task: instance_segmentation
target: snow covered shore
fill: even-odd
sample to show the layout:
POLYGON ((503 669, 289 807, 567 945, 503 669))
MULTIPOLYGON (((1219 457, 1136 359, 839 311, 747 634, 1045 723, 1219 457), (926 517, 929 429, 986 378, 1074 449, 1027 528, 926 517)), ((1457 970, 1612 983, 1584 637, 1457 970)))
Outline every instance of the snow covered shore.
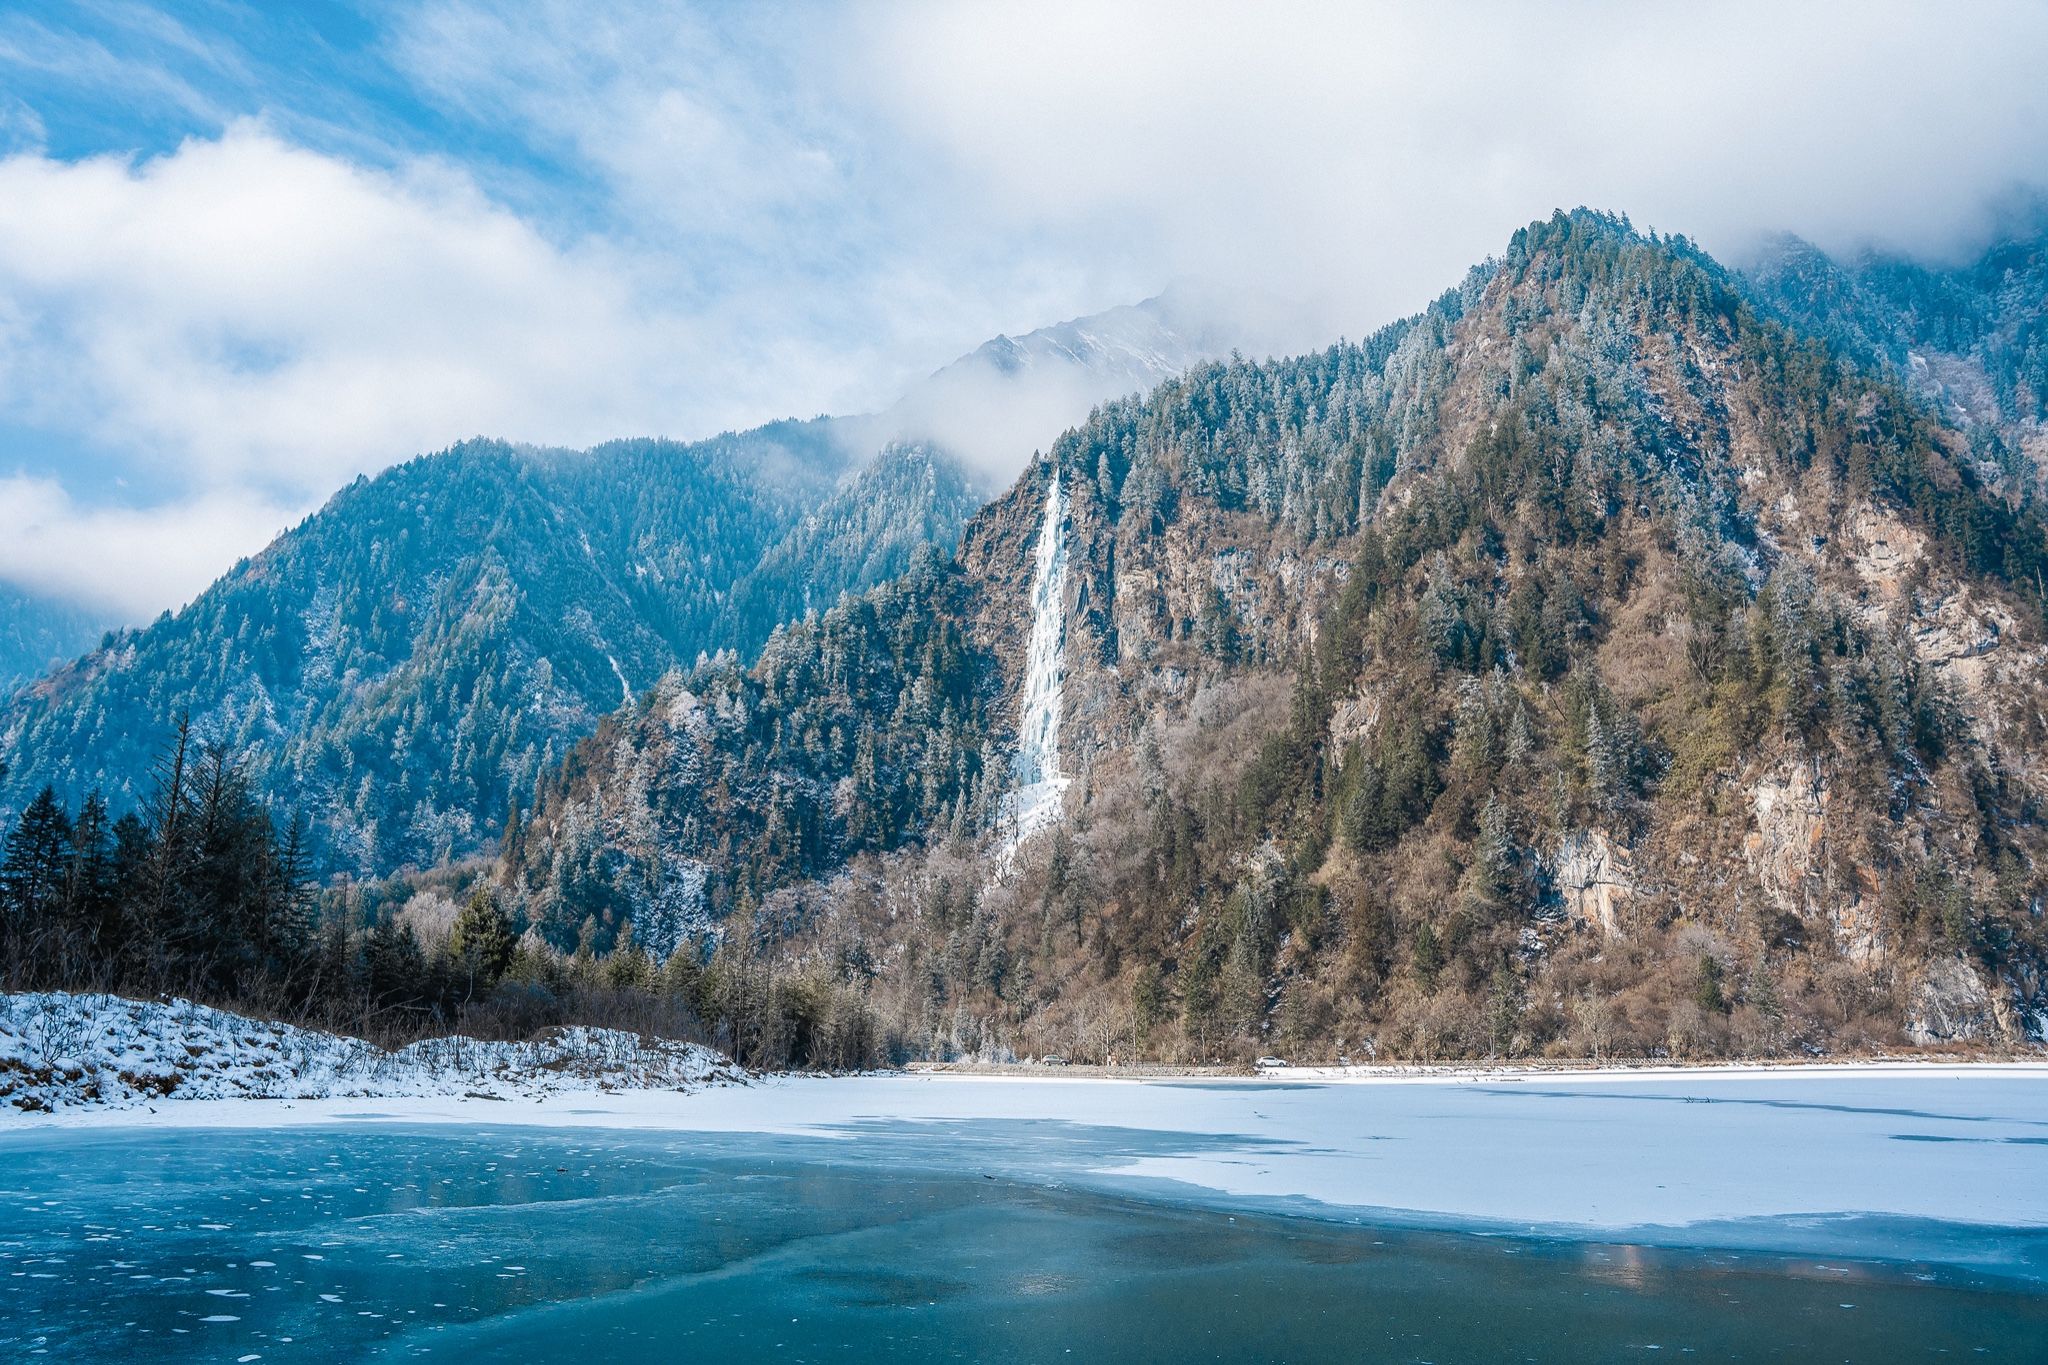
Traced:
POLYGON ((524 1043, 488 1043, 460 1036, 432 1039, 392 1052, 353 1038, 233 1014, 183 1001, 146 1002, 105 995, 28 993, 0 995, 0 1112, 100 1111, 199 1100, 467 1096, 496 1100, 556 1093, 627 1089, 675 1092, 744 1077, 728 1060, 700 1045, 593 1028, 555 1029, 524 1043))

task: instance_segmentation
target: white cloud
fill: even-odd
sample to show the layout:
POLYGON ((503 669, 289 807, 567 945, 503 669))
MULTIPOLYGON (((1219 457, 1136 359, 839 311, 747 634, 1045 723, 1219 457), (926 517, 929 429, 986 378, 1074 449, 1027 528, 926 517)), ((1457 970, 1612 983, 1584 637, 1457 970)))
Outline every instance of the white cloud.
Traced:
MULTIPOLYGON (((147 613, 190 592, 276 524, 275 509, 313 504, 353 476, 478 433, 575 447, 626 434, 700 434, 845 402, 851 389, 845 360, 808 338, 737 325, 726 299, 689 312, 670 304, 647 258, 594 239, 562 245, 483 196, 462 170, 427 159, 384 174, 285 143, 259 124, 245 123, 152 160, 103 157, 69 163, 31 151, 0 159, 0 414, 103 451, 140 486, 174 490, 163 507, 59 521, 75 530, 151 527, 129 541, 165 553, 164 571, 138 573, 135 589, 109 591, 105 572, 91 570, 85 596, 147 613), (235 531, 190 555, 174 549, 196 512, 235 531), (190 565, 210 562, 212 570, 193 581, 190 565)), ((20 501, 66 471, 32 467, 0 450, 0 472, 36 473, 45 483, 0 483, 0 523, 47 519, 47 496, 20 501)), ((0 576, 23 584, 72 582, 70 569, 34 570, 19 542, 4 555, 0 576)), ((110 489, 72 489, 96 505, 110 489)), ((32 542, 55 550, 65 542, 44 534, 32 542)))
POLYGON ((427 161, 387 176, 284 144, 256 125, 239 124, 218 141, 189 141, 173 155, 138 163, 104 157, 71 164, 28 154, 0 161, 0 291, 10 311, 0 342, 0 401, 44 423, 83 423, 91 436, 208 482, 250 481, 297 489, 326 488, 357 471, 482 430, 538 441, 581 443, 624 432, 748 415, 764 386, 727 384, 712 339, 687 320, 649 308, 634 280, 634 264, 595 244, 559 247, 481 196, 461 172, 427 161))
POLYGON ((1500 248, 1515 225, 1584 202, 1737 253, 1761 230, 1795 229, 1837 247, 1869 240, 1933 251, 1982 235, 1985 195, 2048 174, 2048 105, 2038 73, 2048 53, 2048 8, 2007 5, 1850 4, 1377 6, 1356 4, 899 6, 856 9, 846 83, 872 97, 896 131, 954 165, 995 215, 1025 219, 1106 253, 1138 254, 1170 269, 1318 302, 1324 331, 1359 333, 1455 282, 1465 265, 1500 248))
MULTIPOLYGON (((1990 197, 2048 180, 2048 8, 2001 3, 1772 5, 920 4, 732 8, 431 0, 393 10, 378 58, 435 116, 407 151, 404 119, 382 104, 362 112, 376 136, 304 145, 346 122, 341 94, 300 118, 291 81, 183 29, 153 38, 150 60, 25 21, 0 22, 0 65, 58 73, 92 98, 119 86, 201 127, 266 88, 276 107, 152 158, 60 159, 41 150, 46 110, 0 108, 0 135, 22 150, 0 160, 0 419, 92 449, 166 501, 158 526, 205 507, 235 525, 216 560, 359 472, 477 433, 575 445, 638 432, 691 436, 779 416, 870 409, 982 339, 1140 298, 1179 278, 1211 282, 1249 338, 1315 345, 1409 312, 1549 209, 1590 202, 1737 254, 1758 231, 1789 227, 1837 248, 1868 240, 1930 253, 1982 243, 1990 197)), ((0 512, 0 530, 43 515, 51 478, 96 507, 111 491, 0 448, 0 512)), ((177 594, 194 587, 173 536, 136 532, 135 544, 161 544, 177 594)), ((29 555, 8 549, 0 575, 28 582, 29 555)), ((70 512, 80 535, 112 515, 70 512)))
POLYGON ((234 491, 213 492, 150 509, 78 506, 56 480, 15 476, 0 479, 0 580, 139 623, 190 599, 236 558, 253 554, 308 509, 291 509, 234 491))
POLYGON ((67 85, 105 102, 132 105, 150 103, 169 107, 191 116, 219 120, 224 111, 196 85, 158 57, 170 50, 215 76, 237 71, 232 48, 203 42, 166 15, 135 6, 124 10, 104 9, 100 13, 140 46, 137 52, 117 52, 101 40, 52 26, 23 11, 0 15, 0 64, 61 78, 67 85))
MULTIPOLYGON (((824 234, 807 233, 803 211, 830 199, 859 217, 861 195, 850 179, 861 150, 859 132, 812 102, 795 24, 758 26, 743 12, 698 12, 670 5, 601 7, 547 0, 516 9, 450 0, 432 0, 399 15, 390 46, 399 67, 435 97, 482 124, 518 127, 542 149, 572 153, 578 171, 602 179, 615 197, 619 231, 638 237, 663 237, 776 252, 779 245, 804 238, 843 237, 861 226, 841 215, 824 234), (774 222, 784 211, 797 214, 797 221, 774 222)), ((783 260, 783 268, 802 271, 810 262, 783 260)), ((698 274, 706 262, 690 261, 685 268, 698 274)))

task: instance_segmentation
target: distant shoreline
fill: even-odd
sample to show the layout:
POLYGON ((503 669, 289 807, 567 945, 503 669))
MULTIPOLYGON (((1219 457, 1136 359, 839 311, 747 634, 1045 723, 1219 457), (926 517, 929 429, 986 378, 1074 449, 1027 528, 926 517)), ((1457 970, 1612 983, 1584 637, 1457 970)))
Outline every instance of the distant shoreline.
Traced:
POLYGON ((911 1062, 900 1069, 901 1074, 985 1079, 1171 1081, 1183 1080, 1340 1082, 1505 1079, 1545 1076, 1576 1079, 1811 1074, 1838 1074, 1864 1071, 1974 1074, 2002 1070, 2048 1076, 2048 1050, 2031 1057, 1994 1054, 1977 1057, 1947 1055, 1920 1057, 1884 1055, 1864 1058, 1760 1060, 1681 1063, 1660 1060, 1560 1061, 1538 1060, 1407 1062, 1337 1065, 1290 1065, 1277 1067, 1065 1064, 1049 1066, 1037 1063, 911 1062))
MULTIPOLYGON (((555 1092, 622 1102, 637 1098, 650 1116, 674 1101, 676 1092, 748 1081, 748 1074, 703 1046, 609 1030, 556 1029, 523 1043, 486 1043, 458 1036, 431 1039, 392 1053, 350 1037, 227 1013, 184 1001, 142 1001, 104 994, 31 993, 0 996, 0 1131, 102 1118, 107 1124, 303 1122, 326 1111, 343 1120, 370 1112, 442 1115, 451 1103, 467 1120, 550 1122, 546 1100, 555 1092)), ((1086 1065, 1057 1062, 914 1062, 900 1069, 838 1075, 775 1074, 775 1085, 840 1084, 870 1091, 902 1083, 1015 1084, 1027 1091, 1064 1084, 1069 1092, 1111 1084, 1225 1091, 1342 1086, 1693 1085, 1862 1079, 1892 1083, 1955 1078, 2048 1081, 2048 1056, 1947 1055, 1680 1064, 1643 1058, 1592 1063, 1583 1059, 1310 1065, 1086 1065)), ((700 1110, 685 1106, 665 1120, 687 1128, 700 1110)))
MULTIPOLYGON (((707 1115, 719 1090, 783 1090, 830 1086, 880 1092, 903 1084, 997 1090, 1011 1086, 1025 1092, 1065 1086, 1085 1091, 1133 1089, 1210 1090, 1247 1096, 1276 1089, 1510 1086, 1537 1078, 1578 1085, 1782 1082, 2034 1082, 2048 1094, 2048 1061, 1886 1060, 1668 1066, 1607 1066, 1581 1069, 1461 1065, 1270 1069, 1264 1072, 1157 1074, 1124 1068, 928 1064, 858 1073, 757 1073, 704 1090, 656 1086, 591 1087, 532 1093, 342 1094, 323 1096, 197 1096, 160 1099, 148 1104, 77 1105, 46 1114, 0 1109, 0 1136, 69 1129, 288 1127, 334 1123, 446 1123, 693 1130, 711 1116, 707 1131, 733 1131, 724 1115, 707 1115)), ((769 1132, 808 1130, 812 1125, 783 1113, 769 1132)))

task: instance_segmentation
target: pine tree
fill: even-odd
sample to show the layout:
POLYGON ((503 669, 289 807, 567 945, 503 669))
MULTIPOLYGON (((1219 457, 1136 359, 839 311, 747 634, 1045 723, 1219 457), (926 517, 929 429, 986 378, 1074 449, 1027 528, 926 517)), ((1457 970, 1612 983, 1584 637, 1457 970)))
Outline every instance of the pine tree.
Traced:
POLYGON ((1412 958, 1418 980, 1426 991, 1434 991, 1442 962, 1438 939, 1431 923, 1426 919, 1418 923, 1413 934, 1412 949, 1412 958))
POLYGON ((1710 953, 1701 953, 1697 961, 1694 997, 1700 1009, 1711 1014, 1725 1012, 1727 1004, 1723 989, 1724 970, 1719 960, 1710 953))
POLYGON ((1447 559, 1440 553, 1433 559, 1418 610, 1425 645, 1440 661, 1451 662, 1460 654, 1465 627, 1460 612, 1459 593, 1451 577, 1447 559))
POLYGON ((677 946, 660 968, 658 986, 662 993, 700 1016, 705 1012, 704 990, 705 974, 697 943, 687 940, 677 946))
POLYGON ((653 961, 645 949, 635 941, 633 923, 629 918, 622 923, 612 951, 606 960, 603 973, 606 984, 616 990, 646 990, 654 987, 656 976, 653 961))
POLYGON ((1156 963, 1146 962, 1139 969, 1132 986, 1132 1012, 1136 1046, 1142 1048, 1151 1030, 1164 1018, 1167 1005, 1167 999, 1159 967, 1156 963))
POLYGON ((86 798, 72 831, 72 845, 64 893, 64 915, 72 957, 65 975, 76 980, 89 973, 105 980, 116 974, 119 964, 109 960, 122 939, 121 872, 115 833, 104 799, 96 791, 86 798))
POLYGON ((191 874, 195 856, 193 797, 193 740, 189 716, 181 715, 176 724, 172 745, 157 761, 153 791, 144 816, 146 858, 137 880, 143 923, 137 951, 147 971, 163 984, 171 984, 182 934, 190 919, 191 874))
POLYGON ((1605 722, 1596 703, 1589 698, 1585 708, 1585 750, 1588 790, 1594 808, 1604 811, 1612 808, 1618 796, 1614 771, 1614 752, 1605 722))
POLYGON ((479 887, 471 896, 456 919, 450 933, 448 951, 463 985, 465 999, 472 999, 489 992, 508 970, 518 947, 509 921, 492 892, 487 887, 479 887))
POLYGON ((1497 965, 1493 974, 1487 1009, 1488 1026, 1493 1055, 1499 1057, 1511 1055, 1522 1014, 1521 985, 1514 972, 1504 962, 1497 965))
POLYGON ((48 970, 63 933, 61 913, 72 853, 72 824, 52 789, 46 785, 22 814, 6 841, 4 860, 0 860, 0 943, 6 949, 6 965, 12 970, 39 974, 48 970))
POLYGON ((308 824, 302 813, 295 813, 283 841, 270 861, 274 880, 268 894, 270 912, 267 931, 272 952, 279 957, 289 960, 300 958, 313 949, 314 925, 306 891, 312 875, 308 824))
POLYGON ((417 938, 410 925, 400 926, 395 919, 378 920, 365 939, 362 956, 362 970, 365 994, 377 1005, 407 1009, 419 1006, 425 994, 426 963, 417 938))
POLYGON ((1489 796, 1482 812, 1478 833, 1474 841, 1471 860, 1462 879, 1461 892, 1466 908, 1483 921, 1499 917, 1512 901, 1515 876, 1515 851, 1504 808, 1494 797, 1489 796))

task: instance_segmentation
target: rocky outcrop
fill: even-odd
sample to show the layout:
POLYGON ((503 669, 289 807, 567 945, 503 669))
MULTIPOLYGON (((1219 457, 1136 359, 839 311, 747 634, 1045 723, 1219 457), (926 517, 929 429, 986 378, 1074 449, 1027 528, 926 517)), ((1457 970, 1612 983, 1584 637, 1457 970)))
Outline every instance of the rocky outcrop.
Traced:
POLYGON ((1814 888, 1823 868, 1829 794, 1823 772, 1816 761, 1794 759, 1759 780, 1750 790, 1751 827, 1744 840, 1744 858, 1770 900, 1780 910, 1789 914, 1804 914, 1814 908, 1814 888))
POLYGON ((1630 850, 1612 843, 1602 831, 1588 829, 1576 832, 1564 838, 1553 857, 1549 880, 1571 920, 1600 928, 1607 936, 1619 938, 1622 934, 1619 910, 1635 890, 1630 850))
POLYGON ((1864 590, 1859 610, 1865 619, 1885 628, 1895 616, 1908 624, 1912 655, 1978 707, 1977 718, 1993 734, 1998 730, 2004 683, 2038 674, 2044 658, 2041 649, 2022 646, 2020 625, 2009 607, 1942 572, 1931 571, 1926 534, 1905 525, 1896 514, 1867 507, 1850 519, 1846 559, 1864 590))
POLYGON ((1794 757, 1768 773, 1750 788, 1750 827, 1744 841, 1744 859, 1772 905, 1787 915, 1825 917, 1837 949, 1852 962, 1873 968, 1883 960, 1884 945, 1877 878, 1865 868, 1856 868, 1847 885, 1839 883, 1828 863, 1829 812, 1833 796, 1819 760, 1794 757))
POLYGON ((1329 729, 1331 751, 1342 756, 1350 745, 1365 743, 1377 727, 1381 710, 1378 696, 1370 694, 1355 694, 1341 699, 1333 705, 1329 729))
POLYGON ((1961 957, 1949 957, 1930 960, 1912 987, 1906 1030, 1912 1041, 1923 1046, 1934 1043, 2004 1041, 2012 1034, 2001 1015, 2010 1013, 1995 1002, 1978 973, 1961 957))
POLYGON ((2038 959, 2022 958, 2007 965, 2000 978, 2009 1004, 2011 1032, 2021 1041, 2048 1045, 2048 970, 2038 959))
POLYGON ((1885 951, 1879 900, 1880 886, 1875 873, 1859 866, 1855 871, 1855 884, 1850 895, 1834 897, 1828 911, 1830 924, 1836 944, 1846 957, 1861 966, 1874 967, 1883 962, 1885 951))

